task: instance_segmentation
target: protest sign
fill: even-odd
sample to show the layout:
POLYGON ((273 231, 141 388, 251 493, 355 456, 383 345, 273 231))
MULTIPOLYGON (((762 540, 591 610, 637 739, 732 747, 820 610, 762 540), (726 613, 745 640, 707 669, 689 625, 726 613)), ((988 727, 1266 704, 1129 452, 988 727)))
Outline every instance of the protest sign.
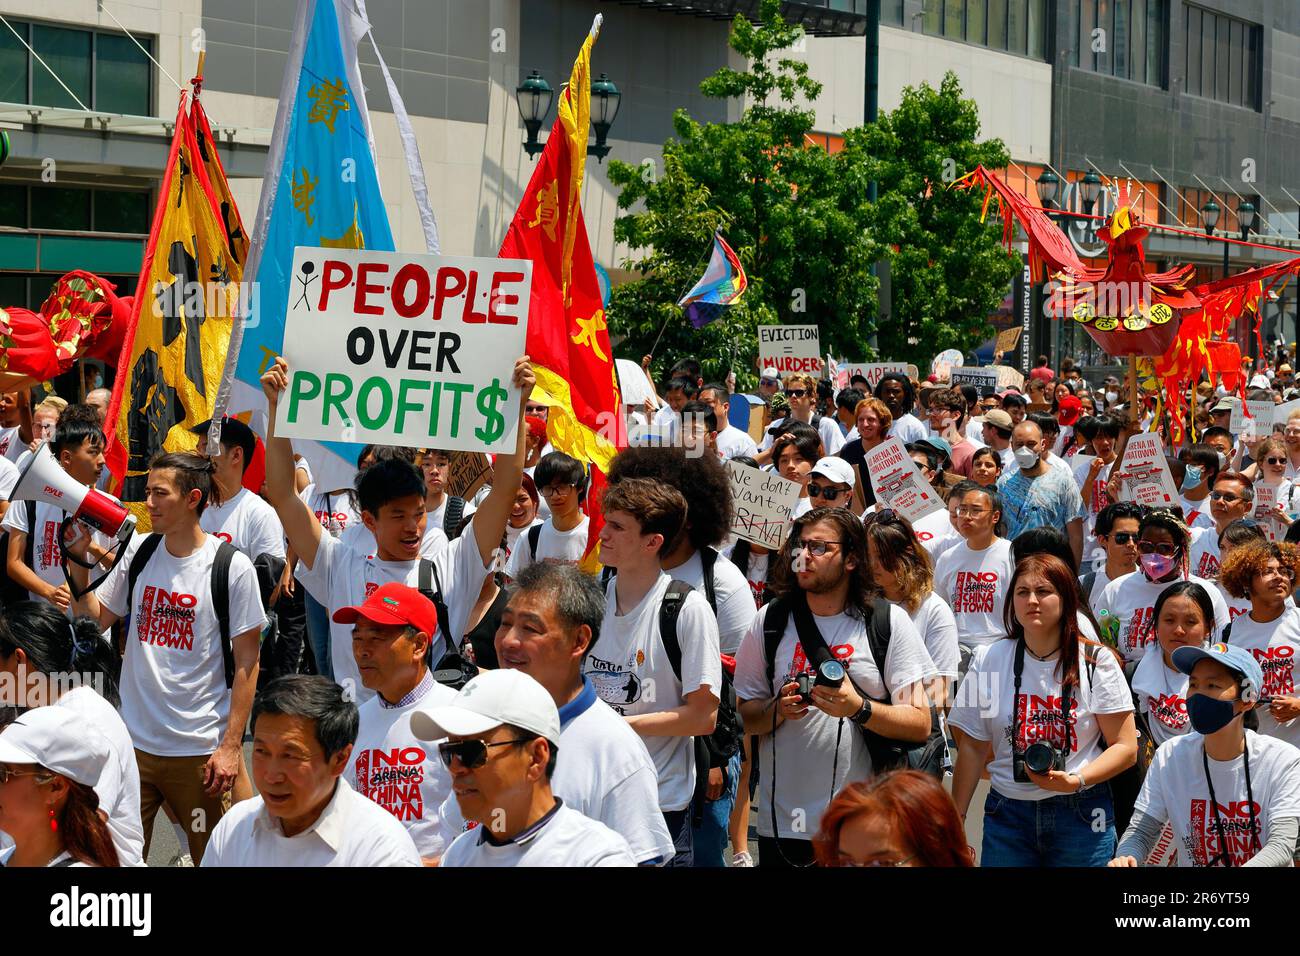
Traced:
POLYGON ((903 444, 897 437, 890 437, 866 454, 867 469, 878 504, 883 504, 906 516, 912 522, 942 509, 943 503, 937 492, 925 479, 912 461, 903 444))
POLYGON ((962 353, 956 349, 949 349, 939 353, 932 361, 931 373, 935 375, 937 380, 941 382, 948 381, 952 368, 960 366, 964 359, 962 353))
POLYGON ((815 325, 759 325, 758 330, 760 367, 774 367, 782 376, 797 372, 820 377, 822 370, 819 343, 819 328, 815 325))
POLYGON ((998 383, 998 371, 992 367, 959 366, 951 368, 949 375, 950 385, 954 387, 964 384, 969 384, 975 387, 983 397, 994 392, 998 383))
POLYGON ((1279 503, 1278 493, 1280 486, 1257 481, 1253 486, 1254 494, 1254 503, 1252 515, 1258 521, 1270 540, 1276 540, 1280 521, 1272 515, 1279 503))
POLYGON ((1178 506, 1180 500, 1161 446, 1160 437, 1154 434, 1142 434, 1129 438, 1120 467, 1122 483, 1120 500, 1133 501, 1145 506, 1154 508, 1178 506))
POLYGON ((448 495, 469 500, 485 484, 491 472, 491 466, 486 455, 476 452, 453 452, 450 457, 450 462, 445 490, 448 495))
POLYGON ((531 261, 395 253, 297 246, 282 351, 289 365, 289 386, 278 407, 275 426, 277 436, 397 446, 434 446, 449 450, 511 453, 515 451, 521 395, 511 384, 515 359, 524 353, 532 267, 531 261))
POLYGON ((730 481, 733 510, 730 532, 735 536, 773 550, 781 548, 790 524, 792 513, 798 502, 800 488, 798 484, 771 473, 731 461, 725 463, 730 481))
POLYGON ((1285 427, 1290 416, 1295 412, 1300 409, 1300 399, 1287 402, 1275 405, 1273 412, 1273 422, 1275 426, 1285 427))
POLYGON ((1022 330, 1022 326, 1017 326, 1000 331, 995 342, 995 354, 1004 355, 1014 350, 1022 330))
MULTIPOLYGON (((1278 406, 1271 400, 1248 400, 1243 403, 1238 399, 1229 399, 1233 404, 1228 429, 1235 435, 1240 435, 1248 431, 1261 435, 1266 435, 1272 430, 1278 406)), ((1280 420, 1285 424, 1285 417, 1280 420)))
POLYGON ((881 363, 854 363, 841 366, 849 372, 850 378, 855 375, 860 375, 867 379, 869 389, 873 392, 884 375, 893 372, 908 374, 909 366, 905 363, 889 362, 881 363))

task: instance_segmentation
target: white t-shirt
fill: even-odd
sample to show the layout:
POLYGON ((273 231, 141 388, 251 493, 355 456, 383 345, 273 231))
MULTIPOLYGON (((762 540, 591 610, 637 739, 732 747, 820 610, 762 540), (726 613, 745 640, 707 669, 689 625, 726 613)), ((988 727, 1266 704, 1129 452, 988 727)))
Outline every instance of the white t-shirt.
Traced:
POLYGON ((952 524, 949 512, 945 508, 925 516, 913 523, 913 529, 916 537, 934 561, 962 540, 959 534, 952 524))
MULTIPOLYGON (((1092 607, 1095 616, 1099 619, 1103 610, 1116 617, 1120 624, 1118 647, 1126 662, 1138 661, 1145 652, 1146 646, 1154 641, 1154 605, 1159 595, 1174 582, 1151 582, 1140 569, 1112 581, 1105 587, 1092 607)), ((1186 581, 1199 584, 1208 592, 1215 610, 1214 631, 1219 632, 1230 621, 1228 609, 1218 589, 1211 582, 1190 574, 1186 581)))
MULTIPOLYGON (((43 581, 56 587, 63 586, 66 582, 61 563, 62 557, 60 529, 62 522, 67 516, 67 512, 45 502, 35 502, 35 539, 30 542, 32 558, 30 569, 43 581)), ((14 502, 6 512, 2 523, 3 527, 24 534, 31 534, 28 526, 27 501, 14 502)), ((93 532, 93 540, 96 545, 106 549, 115 546, 116 540, 98 532, 93 532)), ((44 600, 43 596, 28 591, 31 600, 44 600)), ((102 572, 92 571, 92 577, 98 577, 102 572)))
MULTIPOLYGON (((131 617, 120 681, 121 713, 137 749, 156 756, 196 756, 213 754, 222 739, 229 715, 231 689, 226 686, 222 647, 211 589, 211 570, 220 542, 209 534, 196 552, 184 558, 174 557, 162 540, 136 580, 133 594, 127 595, 129 565, 146 535, 135 535, 125 555, 98 590, 100 603, 119 618, 131 617)), ((231 642, 249 630, 262 630, 266 622, 255 570, 249 557, 237 551, 232 557, 229 572, 229 618, 231 642)))
MULTIPOLYGON (((374 555, 377 549, 377 544, 372 532, 359 520, 355 524, 348 526, 339 536, 339 540, 345 547, 364 556, 374 555)), ((449 540, 442 530, 433 523, 426 520, 426 528, 421 542, 420 557, 433 561, 447 550, 449 540)))
POLYGON ((1191 573, 1207 580, 1217 580, 1221 558, 1219 541, 1219 532, 1213 526, 1206 528, 1192 528, 1192 539, 1189 551, 1189 567, 1191 573))
POLYGON ((1139 711, 1145 715, 1154 742, 1158 746, 1169 740, 1190 732, 1190 725, 1186 701, 1189 676, 1166 665, 1158 641, 1153 641, 1135 669, 1132 682, 1133 692, 1137 699, 1139 711))
MULTIPOLYGON (((1016 751, 1022 753, 1032 743, 1043 741, 1063 749, 1067 731, 1061 724, 1061 684, 1056 673, 1059 651, 1041 662, 1026 650, 1019 696, 1014 692, 1014 653, 1018 642, 1008 639, 991 645, 982 657, 974 658, 959 690, 948 722, 977 740, 994 743, 994 756, 989 768, 992 789, 1004 797, 1021 800, 1043 800, 1057 795, 1032 783, 1015 782, 1011 744, 1014 712, 1017 735, 1016 751)), ((1085 767, 1102 753, 1105 743, 1096 716, 1132 712, 1132 698, 1119 661, 1107 648, 1093 648, 1098 663, 1090 676, 1082 645, 1079 651, 1079 685, 1071 694, 1070 748, 1064 769, 1069 773, 1085 767)))
MULTIPOLYGON (((1256 623, 1247 613, 1233 620, 1228 642, 1233 645, 1243 647, 1252 653, 1262 669, 1264 682, 1262 695, 1296 697, 1296 656, 1300 651, 1300 608, 1287 607, 1280 618, 1265 624, 1256 623)), ((1300 717, 1281 725, 1274 719, 1268 707, 1261 704, 1255 708, 1259 721, 1259 732, 1300 747, 1300 717)))
MULTIPOLYGON (((659 632, 659 609, 671 580, 664 572, 637 606, 624 614, 617 613, 616 577, 607 585, 606 607, 600 637, 583 664, 584 674, 592 682, 599 697, 624 716, 662 712, 682 706, 685 696, 705 686, 717 697, 721 687, 721 665, 717 622, 702 594, 692 591, 681 605, 677 621, 678 640, 681 650, 681 679, 673 671, 659 632)), ((655 764, 658 776, 660 808, 669 812, 683 809, 690 803, 695 785, 695 764, 692 737, 643 736, 644 741, 655 764)))
POLYGON ((545 523, 540 518, 535 518, 530 524, 517 528, 507 523, 506 530, 506 553, 507 559, 511 556, 518 545, 519 539, 526 534, 531 527, 545 523))
POLYGON ((360 514, 353 506, 350 496, 346 493, 318 491, 315 484, 306 487, 300 496, 312 511, 324 530, 336 538, 351 526, 361 524, 360 514))
POLYGON ((208 504, 200 518, 200 526, 204 531, 233 545, 252 560, 263 554, 270 554, 281 558, 285 557, 285 542, 283 529, 276 511, 261 498, 242 486, 236 495, 220 505, 208 504))
POLYGON ((629 867, 637 865, 625 839, 606 826, 564 805, 562 799, 557 799, 555 809, 540 821, 503 845, 498 846, 488 841, 486 828, 480 826, 461 834, 443 856, 440 867, 629 867))
POLYGON ((657 770, 644 741, 623 718, 597 697, 589 680, 578 698, 560 708, 561 732, 555 771, 551 782, 553 793, 569 808, 612 829, 626 840, 634 860, 641 865, 654 860, 667 861, 675 854, 672 839, 659 806, 657 770))
POLYGON ((897 437, 905 444, 919 441, 927 437, 927 429, 912 413, 907 413, 893 420, 889 433, 889 437, 897 437))
POLYGON ((386 810, 352 790, 344 779, 337 782, 334 795, 314 824, 306 830, 292 837, 286 837, 278 819, 270 816, 260 795, 234 804, 215 827, 202 860, 202 867, 385 867, 422 865, 419 854, 407 830, 386 810))
MULTIPOLYGON (((849 781, 868 779, 874 771, 862 734, 852 723, 833 718, 813 706, 800 721, 782 721, 775 734, 765 733, 760 740, 762 768, 761 809, 757 814, 760 835, 810 840, 819 818, 833 796, 849 781), (777 833, 773 835, 771 808, 776 808, 777 833)), ((938 675, 914 625, 901 607, 890 605, 890 640, 882 677, 870 650, 866 622, 844 613, 813 617, 826 644, 837 660, 844 665, 856 686, 875 699, 911 704, 911 685, 938 675)), ((759 612, 736 657, 735 692, 743 700, 768 700, 797 674, 811 671, 791 615, 774 659, 773 681, 767 679, 763 626, 770 605, 759 612)))
MULTIPOLYGON (((334 612, 342 607, 361 605, 369 594, 382 584, 394 581, 413 587, 419 587, 419 561, 386 561, 346 546, 346 532, 339 540, 322 534, 312 568, 300 562, 296 576, 312 596, 327 608, 330 615, 331 657, 335 682, 352 690, 359 705, 369 700, 375 692, 363 687, 352 650, 352 625, 332 621, 334 612)), ((446 652, 449 639, 458 647, 466 629, 467 620, 491 567, 482 562, 475 534, 467 533, 458 538, 432 560, 435 573, 433 587, 441 586, 443 599, 451 619, 447 622, 439 621, 439 635, 432 649, 432 660, 436 663, 446 652)))
POLYGON ((439 815, 439 809, 452 791, 450 774, 438 755, 436 745, 416 738, 410 727, 410 715, 415 711, 448 705, 457 695, 453 690, 427 677, 428 686, 424 693, 400 707, 387 707, 377 694, 360 706, 359 733, 343 777, 354 790, 387 810, 406 828, 422 857, 439 857, 460 830, 446 827, 439 815))
POLYGON ((755 457, 758 451, 758 446, 749 434, 729 424, 724 428, 718 431, 716 438, 716 444, 719 455, 724 461, 736 457, 755 457))
POLYGON ((939 595, 931 591, 918 608, 910 617, 940 675, 955 680, 959 673, 960 653, 957 627, 952 610, 939 595))
POLYGON ((1194 502, 1186 498, 1180 497, 1180 505, 1186 522, 1190 528, 1207 528, 1212 530, 1214 526, 1214 520, 1210 509, 1211 501, 1208 496, 1198 501, 1194 502))
MULTIPOLYGON (((1092 494, 1090 503, 1085 503, 1084 540, 1086 554, 1095 540, 1095 524, 1097 515, 1109 502, 1106 492, 1106 487, 1116 462, 1112 462, 1101 468, 1092 481, 1092 494)), ((1072 474, 1079 489, 1081 498, 1086 485, 1093 456, 1072 464, 1072 474)))
MULTIPOLYGON (((714 565, 714 591, 721 653, 734 656, 754 619, 756 607, 749 584, 736 566, 719 554, 714 565)), ((706 596, 702 560, 697 550, 681 565, 666 571, 670 577, 692 585, 702 596, 706 596)))
POLYGON ((144 839, 140 803, 140 778, 131 736, 121 717, 108 701, 89 686, 83 685, 64 692, 56 704, 81 715, 103 736, 108 745, 110 757, 94 787, 102 809, 108 816, 107 823, 121 866, 143 866, 144 839))
MULTIPOLYGON (((429 531, 436 529, 440 531, 449 539, 456 529, 445 527, 446 511, 451 497, 444 493, 441 503, 434 509, 426 512, 426 524, 425 545, 429 544, 429 531)), ((467 500, 464 504, 461 521, 470 516, 476 511, 477 505, 472 501, 467 500)))
MULTIPOLYGON (((822 456, 832 456, 837 454, 845 443, 845 438, 834 417, 822 416, 818 425, 818 430, 823 449, 822 456)), ((765 451, 771 448, 774 442, 773 431, 786 422, 786 417, 772 421, 765 432, 763 440, 758 447, 760 451, 765 451)))
POLYGON ((20 476, 20 471, 13 463, 6 458, 0 458, 0 500, 9 501, 20 476))
POLYGON ((6 428, 0 428, 0 454, 12 464, 17 462, 20 457, 28 448, 22 441, 19 434, 20 430, 18 426, 6 428))
POLYGON ((532 555, 527 537, 522 538, 518 546, 511 551, 506 573, 510 578, 517 578, 520 573, 535 562, 544 562, 562 564, 575 564, 581 560, 588 544, 589 518, 584 515, 577 526, 567 531, 558 531, 550 520, 544 522, 538 535, 536 556, 532 555))
POLYGON ((1012 558, 1011 541, 995 538, 990 547, 976 552, 964 540, 947 550, 937 562, 934 579, 934 589, 953 609, 960 642, 970 645, 989 644, 1005 636, 1004 606, 1015 566, 1012 558))
MULTIPOLYGON (((1210 784, 1223 828, 1229 834, 1228 847, 1233 866, 1241 866, 1258 852, 1252 837, 1243 755, 1226 762, 1208 759, 1209 778, 1207 782, 1203 737, 1191 732, 1158 748, 1136 801, 1134 811, 1171 823, 1179 844, 1179 866, 1205 866, 1220 853, 1219 831, 1210 801, 1210 784)), ((1249 761, 1251 791, 1255 805, 1255 833, 1260 847, 1267 843, 1272 820, 1300 816, 1300 750, 1285 742, 1247 730, 1245 734, 1249 761)))
POLYGON ((1087 597, 1090 607, 1094 606, 1105 588, 1111 582, 1104 563, 1096 570, 1092 587, 1087 597))

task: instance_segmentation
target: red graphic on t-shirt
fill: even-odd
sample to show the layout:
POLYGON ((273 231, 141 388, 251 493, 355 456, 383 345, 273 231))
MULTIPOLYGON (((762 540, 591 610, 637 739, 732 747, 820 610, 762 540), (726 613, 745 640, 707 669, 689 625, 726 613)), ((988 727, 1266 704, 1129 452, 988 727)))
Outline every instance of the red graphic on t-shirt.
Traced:
POLYGON ((1093 492, 1091 498, 1090 511, 1094 516, 1110 503, 1110 501, 1106 491, 1107 481, 1098 478, 1093 481, 1093 492))
POLYGON ((1188 719, 1186 700, 1178 694, 1159 694, 1155 696, 1148 695, 1147 700, 1149 713, 1161 723, 1172 729, 1181 731, 1187 725, 1188 719))
POLYGON ((387 810, 400 821, 423 819, 423 802, 420 788, 424 780, 425 750, 415 746, 388 750, 368 749, 360 752, 355 763, 357 789, 361 794, 387 810))
POLYGON ((998 572, 990 571, 973 572, 959 571, 956 577, 952 605, 954 613, 993 613, 999 583, 998 572))
POLYGON ((379 587, 378 583, 372 582, 365 582, 365 597, 367 598, 379 587))
POLYGON ((1236 617, 1246 614, 1250 610, 1250 606, 1243 606, 1229 605, 1228 609, 1230 617, 1230 622, 1236 619, 1236 617))
MULTIPOLYGON (((802 644, 797 642, 789 671, 789 679, 800 673, 812 673, 812 669, 806 657, 802 644)), ((854 649, 852 644, 840 644, 830 648, 832 655, 847 667, 853 656, 854 649)))
POLYGON ((1153 607, 1142 607, 1134 610, 1124 636, 1125 647, 1128 651, 1132 652, 1148 644, 1154 639, 1153 626, 1153 607))
MULTIPOLYGON (((1191 852, 1195 866, 1208 866, 1225 846, 1233 866, 1241 866, 1255 855, 1260 837, 1259 804, 1242 800, 1218 805, 1219 820, 1216 824, 1214 811, 1207 799, 1192 799, 1190 819, 1191 852), (1251 831, 1252 807, 1256 827, 1251 831)), ((1223 860, 1217 860, 1216 865, 1224 865, 1223 860)))
MULTIPOLYGON (((1020 734, 1014 745, 1016 751, 1021 754, 1029 746, 1038 742, 1045 742, 1059 749, 1065 748, 1066 728, 1062 723, 1061 697, 1053 695, 1043 696, 1031 694, 1019 694, 1016 700, 1016 722, 1020 734)), ((1077 722, 1077 702, 1072 697, 1069 702, 1071 729, 1077 722)), ((1077 733, 1069 732, 1071 751, 1078 751, 1077 733)))
POLYGON ((1194 575, 1208 579, 1216 579, 1219 571, 1219 560, 1217 556, 1210 552, 1205 552, 1198 563, 1197 567, 1193 572, 1194 575))
POLYGON ((348 517, 347 513, 341 512, 331 512, 327 510, 318 510, 313 513, 321 525, 335 535, 346 529, 348 517))
POLYGON ((61 564, 61 549, 58 537, 59 522, 46 520, 40 540, 35 550, 38 568, 47 569, 61 564))
POLYGON ((1263 672, 1264 682, 1263 694, 1267 696, 1293 696, 1295 691, 1294 672, 1294 648, 1288 645, 1251 650, 1263 672))
POLYGON ((748 583, 755 600, 756 606, 760 609, 763 605, 763 598, 766 585, 764 581, 747 580, 748 583))
POLYGON ((141 606, 137 615, 137 635, 140 642, 156 646, 182 649, 188 651, 193 649, 194 629, 197 601, 195 596, 148 585, 143 590, 141 606))
POLYGON ((223 532, 214 532, 213 536, 219 539, 226 543, 233 543, 233 539, 230 534, 223 532))
POLYGON ((921 530, 915 530, 914 533, 918 540, 924 543, 933 540, 934 534, 930 532, 921 530))

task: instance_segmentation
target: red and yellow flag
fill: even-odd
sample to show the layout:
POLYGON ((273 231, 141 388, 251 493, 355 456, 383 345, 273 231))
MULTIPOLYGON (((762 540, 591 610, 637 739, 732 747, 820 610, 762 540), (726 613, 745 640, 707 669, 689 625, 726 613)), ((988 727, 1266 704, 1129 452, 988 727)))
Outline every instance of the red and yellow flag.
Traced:
MULTIPOLYGON (((106 459, 120 497, 136 516, 140 530, 149 530, 149 519, 143 503, 149 463, 162 452, 194 451, 199 439, 189 429, 211 417, 226 357, 242 272, 240 263, 232 255, 208 170, 220 175, 222 196, 230 194, 209 136, 206 150, 199 149, 188 91, 182 93, 172 142, 128 326, 117 365, 118 372, 106 420, 108 442, 106 459)), ((239 222, 231 200, 231 217, 239 222)))
POLYGON ((582 566, 595 571, 597 537, 602 523, 599 504, 610 462, 626 440, 613 358, 600 291, 580 205, 590 114, 590 54, 599 29, 599 17, 573 65, 570 81, 560 97, 556 122, 500 249, 501 258, 529 258, 534 264, 526 345, 538 380, 536 396, 549 406, 548 436, 554 448, 590 464, 592 481, 586 501, 590 520, 588 547, 582 566))

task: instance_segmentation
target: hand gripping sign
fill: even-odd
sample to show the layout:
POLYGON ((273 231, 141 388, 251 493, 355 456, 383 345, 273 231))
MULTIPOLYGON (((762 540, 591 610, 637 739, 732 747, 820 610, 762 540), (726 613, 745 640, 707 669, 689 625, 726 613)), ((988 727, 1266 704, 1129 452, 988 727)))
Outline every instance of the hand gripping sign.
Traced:
POLYGON ((287 437, 354 442, 483 452, 512 452, 515 447, 521 394, 511 385, 514 360, 524 354, 532 268, 530 261, 296 247, 283 350, 290 369, 289 387, 277 410, 276 433, 287 437))

